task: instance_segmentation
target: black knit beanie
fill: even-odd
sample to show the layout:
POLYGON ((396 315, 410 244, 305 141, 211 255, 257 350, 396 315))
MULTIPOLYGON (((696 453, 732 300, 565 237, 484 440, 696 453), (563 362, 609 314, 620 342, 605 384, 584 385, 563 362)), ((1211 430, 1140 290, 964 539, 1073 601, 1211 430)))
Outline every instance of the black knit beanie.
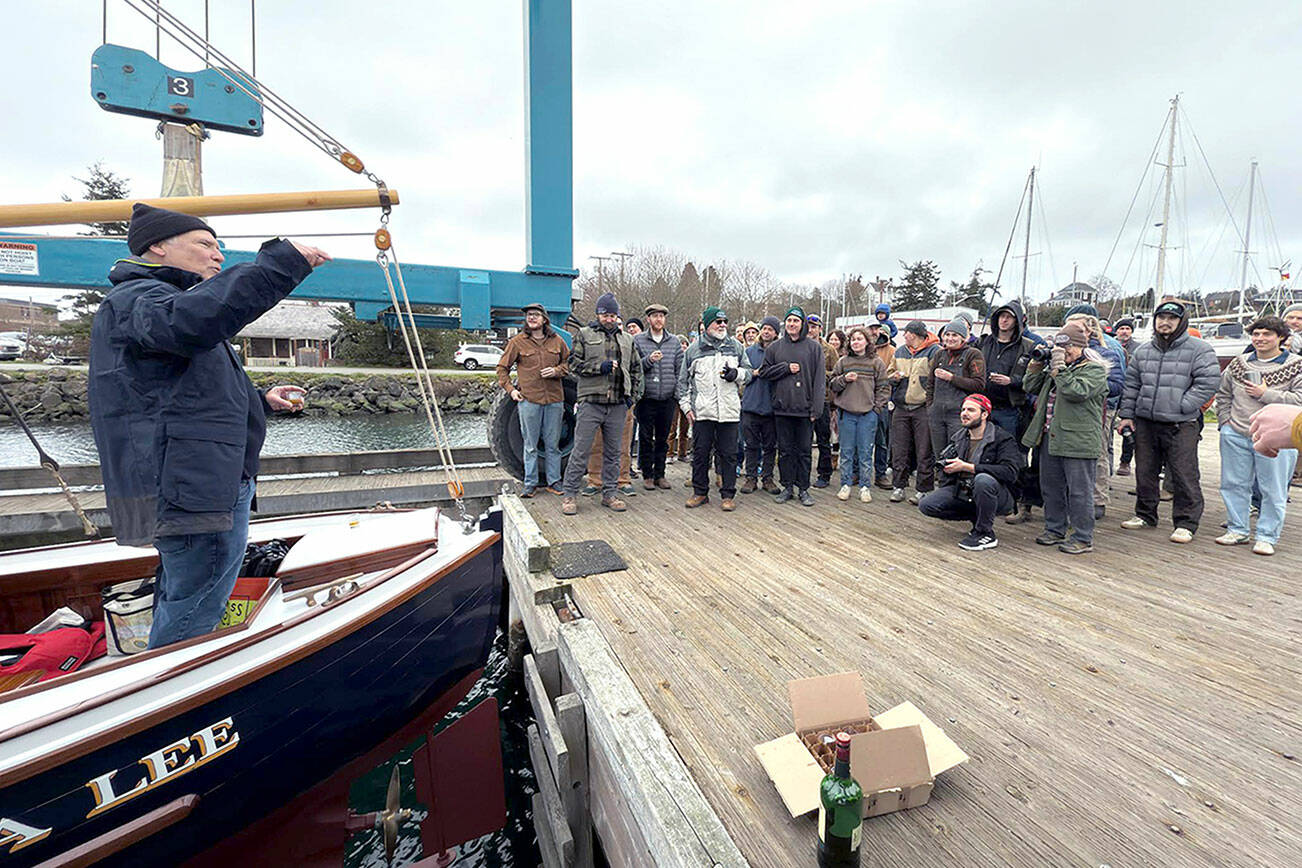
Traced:
POLYGON ((216 237, 215 231, 205 222, 197 217, 137 202, 133 206, 127 237, 128 248, 133 255, 140 256, 152 245, 192 230, 204 230, 216 237))

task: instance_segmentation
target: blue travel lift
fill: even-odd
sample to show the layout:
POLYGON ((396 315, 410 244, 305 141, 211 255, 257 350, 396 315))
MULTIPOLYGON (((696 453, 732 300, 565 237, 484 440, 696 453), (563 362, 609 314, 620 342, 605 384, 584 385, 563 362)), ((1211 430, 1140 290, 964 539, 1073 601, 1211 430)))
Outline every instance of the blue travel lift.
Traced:
MULTIPOLYGON (((571 0, 525 0, 526 104, 526 265, 522 271, 499 271, 428 265, 402 266, 411 304, 459 309, 457 315, 414 314, 416 327, 479 330, 520 325, 523 304, 536 301, 545 306, 554 327, 569 341, 566 324, 571 312, 575 270, 573 263, 572 68, 571 0)), ((261 135, 265 126, 257 85, 236 71, 224 70, 244 86, 237 86, 214 67, 194 72, 170 69, 143 51, 105 43, 92 54, 91 95, 104 110, 247 135, 261 135)), ((130 255, 123 240, 46 237, 0 232, 0 284, 76 289, 104 289, 112 262, 130 255)), ((381 322, 396 331, 397 319, 375 260, 340 259, 317 271, 292 292, 292 299, 349 302, 358 319, 381 322)), ((515 405, 502 393, 489 419, 489 441, 504 470, 523 478, 523 452, 515 405)), ((572 424, 573 388, 569 386, 562 449, 568 454, 572 424)), ((67 221, 15 222, 0 206, 0 226, 33 226, 67 221)), ((253 251, 225 250, 228 265, 253 260, 253 251)), ((339 160, 348 166, 348 153, 339 160)))

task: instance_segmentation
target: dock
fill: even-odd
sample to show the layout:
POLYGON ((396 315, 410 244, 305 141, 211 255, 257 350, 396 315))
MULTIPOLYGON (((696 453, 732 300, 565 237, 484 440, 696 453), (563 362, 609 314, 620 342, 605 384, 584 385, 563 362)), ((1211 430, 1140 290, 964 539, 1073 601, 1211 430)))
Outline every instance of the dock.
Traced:
POLYGON ((816 493, 817 506, 778 505, 764 494, 739 495, 737 512, 684 508, 687 464, 669 465, 670 491, 639 492, 622 515, 581 497, 578 517, 561 516, 559 497, 502 498, 507 514, 507 568, 514 616, 533 649, 524 666, 536 710, 540 793, 534 808, 546 865, 586 864, 584 836, 596 834, 612 864, 793 866, 814 864, 814 816, 791 818, 751 748, 792 730, 787 680, 850 670, 861 673, 873 713, 910 700, 972 757, 938 779, 929 804, 865 821, 864 863, 879 866, 1250 866, 1295 864, 1302 847, 1302 560, 1302 497, 1296 497, 1276 557, 1214 545, 1223 520, 1216 441, 1208 432, 1200 453, 1206 513, 1192 545, 1169 543, 1169 502, 1161 506, 1165 529, 1127 533, 1117 525, 1131 513, 1133 478, 1112 478, 1112 503, 1096 531, 1096 552, 1075 557, 1033 543, 1042 525, 998 526, 999 548, 970 554, 955 546, 967 526, 935 521, 875 490, 871 504, 837 502, 834 487, 816 493), (608 541, 629 568, 560 583, 545 568, 550 546, 593 538, 608 541), (559 721, 578 705, 588 724, 576 730, 559 721))
MULTIPOLYGON (((310 512, 369 508, 380 502, 412 508, 452 503, 437 449, 402 449, 262 457, 257 490, 258 516, 276 516, 310 512)), ((48 470, 38 467, 0 469, 0 550, 85 538, 79 520, 56 488, 48 470)), ((455 447, 451 454, 460 469, 467 499, 485 503, 500 492, 510 477, 497 466, 488 446, 455 447)), ((98 464, 63 466, 61 473, 94 524, 105 534, 111 534, 98 464)))

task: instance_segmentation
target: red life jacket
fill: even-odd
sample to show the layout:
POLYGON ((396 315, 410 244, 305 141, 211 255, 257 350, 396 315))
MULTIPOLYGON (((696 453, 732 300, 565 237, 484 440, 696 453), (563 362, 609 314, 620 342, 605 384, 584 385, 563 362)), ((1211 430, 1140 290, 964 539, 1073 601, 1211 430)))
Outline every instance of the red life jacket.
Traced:
POLYGON ((98 620, 85 629, 78 627, 65 627, 38 634, 0 634, 0 693, 34 683, 51 679, 78 669, 81 665, 106 653, 105 628, 104 622, 98 620), (6 663, 15 653, 21 656, 6 663))

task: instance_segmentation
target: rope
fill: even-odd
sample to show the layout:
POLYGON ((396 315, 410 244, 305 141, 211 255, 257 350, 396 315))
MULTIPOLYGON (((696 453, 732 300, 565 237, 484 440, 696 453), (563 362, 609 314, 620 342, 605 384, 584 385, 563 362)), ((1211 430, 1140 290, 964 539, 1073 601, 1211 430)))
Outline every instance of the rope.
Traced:
POLYGON ((89 537, 95 537, 99 535, 99 530, 88 517, 75 494, 73 493, 57 468, 44 461, 41 466, 47 469, 54 477, 62 491, 63 495, 70 505, 82 524, 84 533, 89 537))

